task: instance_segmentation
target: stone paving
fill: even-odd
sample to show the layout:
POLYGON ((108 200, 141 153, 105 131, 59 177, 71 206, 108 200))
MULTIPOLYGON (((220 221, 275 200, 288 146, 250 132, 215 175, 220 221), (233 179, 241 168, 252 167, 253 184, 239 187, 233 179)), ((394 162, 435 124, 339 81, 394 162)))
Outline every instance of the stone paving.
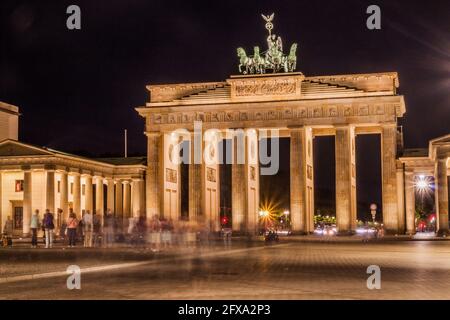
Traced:
MULTIPOLYGON (((82 290, 67 290, 66 285, 66 277, 56 277, 47 279, 23 281, 0 284, 0 299, 450 299, 450 243, 446 241, 418 241, 372 242, 368 243, 356 242, 341 243, 331 242, 291 242, 268 246, 258 244, 248 248, 244 245, 235 245, 229 249, 217 244, 211 248, 175 252, 171 255, 158 253, 151 258, 147 257, 149 263, 141 266, 111 271, 82 274, 82 290), (378 265, 381 269, 381 290, 367 290, 366 281, 369 276, 366 272, 368 265, 378 265)), ((45 260, 38 263, 46 265, 45 260)))

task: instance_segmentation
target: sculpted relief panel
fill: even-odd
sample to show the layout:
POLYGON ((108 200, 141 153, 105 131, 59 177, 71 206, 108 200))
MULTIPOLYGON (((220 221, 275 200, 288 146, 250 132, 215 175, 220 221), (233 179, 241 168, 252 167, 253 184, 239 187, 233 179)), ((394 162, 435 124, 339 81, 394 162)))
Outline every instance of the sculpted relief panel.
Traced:
POLYGON ((242 81, 236 82, 234 86, 234 90, 235 96, 249 96, 272 95, 289 95, 297 93, 297 82, 294 80, 285 79, 283 80, 274 80, 242 81))
POLYGON ((287 120, 304 119, 327 118, 349 117, 362 116, 379 116, 388 115, 396 111, 397 105, 393 104, 378 104, 374 105, 360 104, 345 104, 341 105, 320 105, 304 107, 281 107, 274 109, 253 110, 249 109, 237 111, 219 111, 189 112, 159 113, 152 113, 150 117, 150 124, 160 125, 169 124, 191 124, 195 121, 210 122, 223 122, 268 121, 287 120))

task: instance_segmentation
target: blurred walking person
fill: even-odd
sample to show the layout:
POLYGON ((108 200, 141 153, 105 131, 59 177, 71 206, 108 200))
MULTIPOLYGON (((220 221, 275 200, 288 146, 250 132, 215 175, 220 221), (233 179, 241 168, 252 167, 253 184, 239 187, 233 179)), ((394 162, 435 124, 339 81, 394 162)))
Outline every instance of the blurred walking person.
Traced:
POLYGON ((52 213, 51 213, 49 209, 46 209, 46 211, 44 215, 42 225, 44 230, 45 236, 45 248, 52 248, 53 242, 54 219, 54 217, 52 213))
POLYGON ((76 243, 77 230, 79 223, 76 217, 76 214, 72 212, 69 216, 68 220, 67 221, 67 232, 69 240, 69 247, 75 247, 76 243))
POLYGON ((150 243, 151 249, 153 252, 157 252, 160 250, 161 234, 161 223, 157 215, 154 215, 150 222, 150 243))
POLYGON ((5 247, 12 247, 12 243, 13 227, 13 222, 11 218, 11 216, 8 216, 6 221, 5 222, 4 226, 3 231, 2 245, 5 247))
POLYGON ((114 228, 115 220, 111 210, 108 210, 108 212, 105 218, 104 223, 105 242, 105 246, 108 247, 112 246, 112 245, 114 241, 114 228))
POLYGON ((171 247, 172 239, 173 224, 171 220, 169 220, 163 219, 161 222, 161 231, 162 229, 161 236, 162 247, 167 248, 171 247))
POLYGON ((39 215, 39 210, 36 209, 34 213, 32 214, 30 222, 30 229, 32 234, 31 245, 32 248, 37 248, 38 240, 37 234, 40 226, 39 215))
POLYGON ((142 247, 145 247, 146 245, 147 225, 146 217, 142 215, 140 215, 137 224, 137 245, 142 245, 142 247))
POLYGON ((84 247, 92 247, 93 224, 93 217, 89 210, 87 210, 84 215, 83 217, 83 221, 82 226, 83 224, 84 240, 84 247))
POLYGON ((93 213, 93 246, 96 247, 100 242, 99 240, 101 236, 101 219, 98 214, 93 213))
POLYGON ((131 245, 135 244, 137 240, 136 236, 137 234, 137 218, 135 217, 129 217, 128 220, 127 236, 126 237, 127 242, 131 245))

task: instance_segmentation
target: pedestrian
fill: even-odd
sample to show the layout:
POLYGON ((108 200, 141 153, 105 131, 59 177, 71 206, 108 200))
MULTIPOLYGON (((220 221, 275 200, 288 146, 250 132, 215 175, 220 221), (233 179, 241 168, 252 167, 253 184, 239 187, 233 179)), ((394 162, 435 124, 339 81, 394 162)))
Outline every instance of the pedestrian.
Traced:
POLYGON ((37 208, 33 214, 32 214, 30 222, 30 229, 32 234, 31 245, 32 248, 37 248, 38 240, 38 235, 37 237, 38 230, 40 226, 39 215, 39 211, 37 208))
POLYGON ((147 224, 146 217, 142 215, 140 215, 138 220, 136 228, 137 230, 137 241, 136 239, 138 245, 140 244, 144 247, 145 247, 146 241, 147 228, 147 224))
POLYGON ((67 228, 67 224, 65 220, 63 220, 63 212, 60 208, 61 211, 59 216, 61 217, 61 223, 59 229, 59 236, 61 240, 63 245, 67 244, 66 243, 67 236, 66 233, 67 228))
POLYGON ((84 234, 84 247, 92 247, 93 224, 93 217, 89 210, 87 210, 84 215, 83 218, 83 222, 82 222, 84 234))
POLYGON ((132 244, 136 242, 135 236, 137 233, 137 218, 133 217, 129 217, 128 219, 127 238, 129 243, 132 244))
POLYGON ((3 246, 8 247, 12 247, 12 243, 13 227, 13 222, 11 218, 11 216, 8 216, 4 226, 3 233, 3 246))
POLYGON ((99 215, 94 213, 93 216, 93 246, 95 247, 99 243, 99 239, 101 234, 101 221, 99 215))
POLYGON ((76 214, 72 212, 69 216, 68 220, 67 221, 67 233, 69 240, 69 247, 75 247, 76 243, 77 230, 78 226, 78 221, 76 217, 76 214))
POLYGON ((110 209, 108 209, 107 214, 104 221, 105 244, 106 247, 111 247, 114 241, 114 230, 115 220, 113 215, 110 209))
POLYGON ((54 217, 53 213, 51 213, 49 209, 46 209, 46 211, 44 215, 42 225, 44 230, 45 238, 45 248, 52 248, 53 242, 54 219, 54 217))
POLYGON ((161 223, 157 215, 154 215, 150 222, 150 241, 151 249, 153 252, 157 252, 160 250, 161 234, 161 223))
POLYGON ((161 222, 161 231, 162 229, 161 236, 161 241, 162 245, 164 248, 168 248, 171 247, 172 237, 173 224, 171 220, 163 219, 161 222))

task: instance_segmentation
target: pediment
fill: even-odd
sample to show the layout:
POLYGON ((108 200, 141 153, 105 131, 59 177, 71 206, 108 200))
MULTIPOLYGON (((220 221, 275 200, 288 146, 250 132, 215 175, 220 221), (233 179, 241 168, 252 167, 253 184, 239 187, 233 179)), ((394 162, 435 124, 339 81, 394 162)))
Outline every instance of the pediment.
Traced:
POLYGON ((17 156, 30 156, 49 155, 53 155, 53 153, 45 149, 38 147, 26 144, 11 140, 7 140, 0 143, 0 157, 17 156))

